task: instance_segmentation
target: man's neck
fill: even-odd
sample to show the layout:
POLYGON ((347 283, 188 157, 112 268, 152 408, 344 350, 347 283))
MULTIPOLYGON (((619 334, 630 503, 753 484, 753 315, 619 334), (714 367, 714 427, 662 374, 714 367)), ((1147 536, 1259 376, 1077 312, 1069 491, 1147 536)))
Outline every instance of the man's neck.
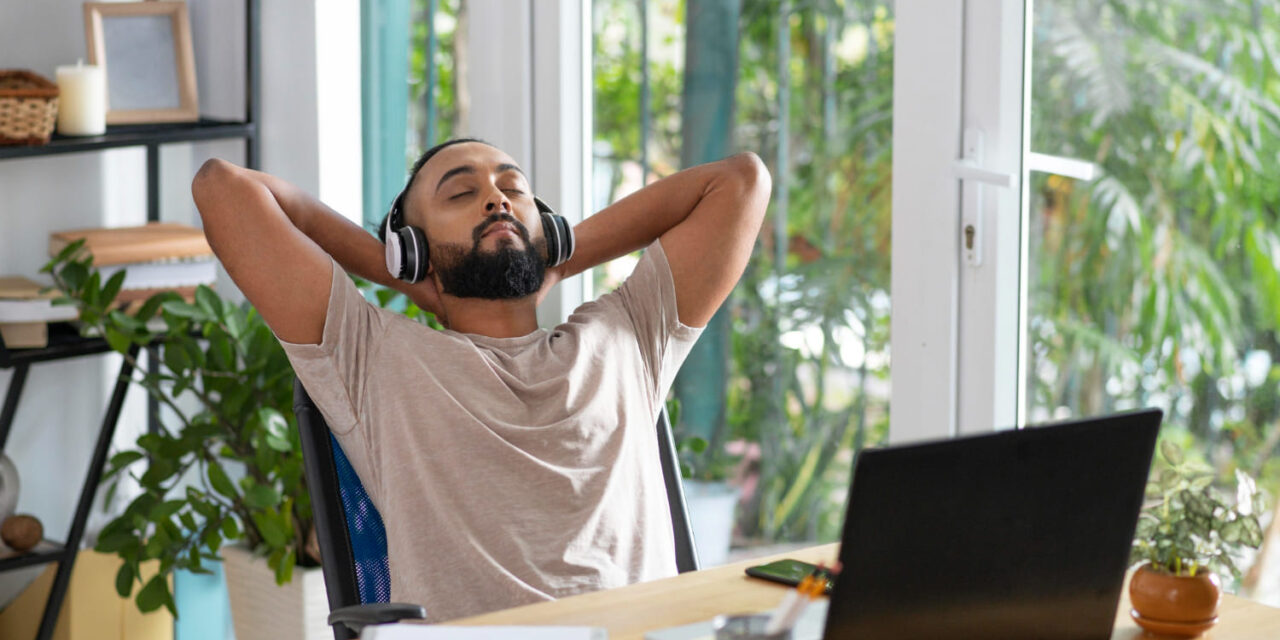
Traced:
POLYGON ((497 338, 519 337, 530 334, 538 329, 536 314, 536 295, 514 300, 490 300, 470 298, 463 299, 448 295, 441 295, 445 316, 442 320, 448 329, 462 333, 482 335, 497 338))

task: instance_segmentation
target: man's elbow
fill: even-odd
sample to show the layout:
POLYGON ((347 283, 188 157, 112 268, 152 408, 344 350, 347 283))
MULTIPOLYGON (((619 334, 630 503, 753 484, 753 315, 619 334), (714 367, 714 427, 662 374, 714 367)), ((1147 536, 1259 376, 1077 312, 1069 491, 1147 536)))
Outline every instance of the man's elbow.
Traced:
POLYGON ((757 154, 749 151, 737 154, 729 158, 729 166, 734 180, 741 192, 744 204, 740 211, 753 217, 762 220, 771 195, 772 185, 771 175, 766 165, 757 154))
POLYGON ((236 172, 239 168, 235 165, 219 158, 211 158, 204 163, 194 176, 191 187, 193 199, 203 216, 206 212, 207 206, 218 194, 223 191, 234 177, 236 172))
POLYGON ((756 153, 748 151, 731 156, 726 162, 728 173, 735 184, 742 192, 743 197, 753 201, 762 201, 767 205, 772 187, 772 182, 770 173, 767 167, 756 153))
POLYGON ((741 178, 750 189, 763 191, 766 193, 770 192, 772 184, 771 175, 766 165, 756 153, 747 151, 731 157, 735 173, 741 178))

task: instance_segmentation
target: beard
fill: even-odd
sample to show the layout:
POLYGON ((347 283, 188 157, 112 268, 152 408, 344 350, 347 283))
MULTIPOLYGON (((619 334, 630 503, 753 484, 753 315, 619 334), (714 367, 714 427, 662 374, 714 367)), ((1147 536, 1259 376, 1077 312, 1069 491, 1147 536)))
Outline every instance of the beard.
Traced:
POLYGON ((543 285, 546 271, 545 241, 533 242, 525 226, 509 214, 495 214, 477 226, 473 232, 473 245, 469 250, 462 244, 444 243, 432 249, 433 262, 445 294, 461 298, 476 298, 492 300, 507 300, 523 298, 539 291, 543 285), (500 221, 514 224, 523 243, 523 249, 506 243, 493 251, 482 251, 480 247, 481 235, 488 226, 500 221))

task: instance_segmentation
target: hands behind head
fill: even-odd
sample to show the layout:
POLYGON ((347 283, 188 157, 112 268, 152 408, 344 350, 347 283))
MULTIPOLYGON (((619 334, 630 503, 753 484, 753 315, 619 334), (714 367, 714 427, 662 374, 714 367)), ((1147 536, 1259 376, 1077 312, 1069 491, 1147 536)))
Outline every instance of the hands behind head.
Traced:
POLYGON ((441 323, 447 327, 448 323, 439 289, 434 278, 429 276, 417 283, 409 283, 398 280, 395 286, 411 300, 416 305, 423 310, 433 313, 441 323))
POLYGON ((535 301, 535 306, 540 305, 553 286, 563 279, 563 275, 564 265, 562 264, 555 267, 548 267, 545 272, 544 280, 542 286, 536 294, 535 301))

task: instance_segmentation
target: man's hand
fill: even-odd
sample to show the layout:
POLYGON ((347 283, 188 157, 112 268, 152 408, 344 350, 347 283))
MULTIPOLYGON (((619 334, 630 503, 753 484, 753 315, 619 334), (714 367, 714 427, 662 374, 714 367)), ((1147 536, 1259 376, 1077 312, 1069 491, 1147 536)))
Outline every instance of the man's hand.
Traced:
POLYGON ((429 277, 418 283, 410 283, 399 281, 392 287, 406 295, 416 306, 426 311, 433 313, 445 327, 449 326, 442 302, 439 290, 434 280, 429 277))
POLYGON ((564 271, 566 265, 562 264, 558 266, 546 269, 543 285, 537 293, 535 299, 537 305, 540 305, 552 288, 565 278, 564 271))
POLYGON ((575 227, 578 249, 573 258, 562 267, 559 277, 567 277, 649 245, 655 238, 661 238, 676 289, 679 319, 684 325, 704 327, 735 286, 749 259, 770 198, 771 178, 762 161, 754 153, 743 153, 715 162, 689 168, 649 185, 603 209, 575 227))

